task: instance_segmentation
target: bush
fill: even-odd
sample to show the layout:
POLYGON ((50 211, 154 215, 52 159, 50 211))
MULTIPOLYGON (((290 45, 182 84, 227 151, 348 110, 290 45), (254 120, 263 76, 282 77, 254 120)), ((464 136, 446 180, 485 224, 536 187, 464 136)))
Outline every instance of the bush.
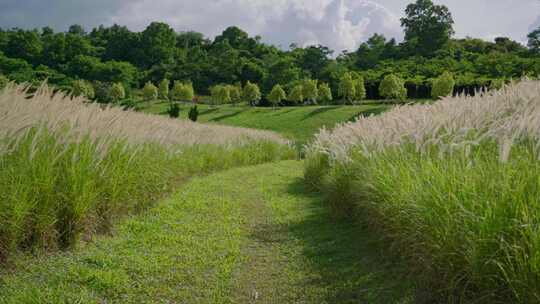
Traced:
POLYGON ((173 102, 171 102, 169 106, 168 113, 171 118, 178 118, 180 114, 180 108, 178 104, 173 102))
POLYGON ((89 83, 83 80, 77 80, 73 82, 72 87, 72 92, 73 96, 83 96, 89 99, 94 99, 96 96, 95 91, 92 85, 89 83))
POLYGON ((194 91, 193 87, 191 83, 185 84, 175 80, 174 84, 173 89, 171 93, 172 97, 173 100, 186 101, 192 101, 194 97, 194 91))
POLYGON ((358 101, 364 100, 366 97, 366 90, 365 86, 364 79, 362 76, 358 76, 358 78, 354 79, 355 89, 355 99, 358 101))
POLYGON ((198 105, 195 105, 191 107, 188 114, 188 117, 191 121, 196 122, 198 118, 199 112, 197 106, 198 105))
POLYGON ((274 86, 267 98, 274 107, 280 103, 281 101, 286 99, 286 94, 282 87, 278 84, 274 86))
POLYGON ((445 72, 440 76, 433 81, 432 86, 431 94, 432 98, 436 98, 448 96, 452 94, 454 89, 455 83, 455 81, 451 73, 445 72))
POLYGON ((302 85, 297 85, 293 87, 289 93, 287 100, 288 98, 288 100, 297 104, 301 104, 304 100, 304 96, 303 93, 304 91, 302 85))
POLYGON ((160 82, 159 87, 159 97, 163 99, 168 99, 169 97, 169 88, 170 82, 168 79, 164 79, 160 82))
POLYGON ((147 82, 143 88, 142 92, 144 100, 149 101, 156 100, 158 97, 158 89, 155 85, 150 82, 147 82))
POLYGON ((231 99, 229 87, 225 85, 215 85, 217 86, 212 87, 210 91, 211 91, 211 97, 212 103, 213 105, 226 104, 231 102, 232 100, 231 99))
POLYGON ((397 76, 393 75, 394 74, 386 75, 379 85, 379 94, 383 97, 387 99, 392 99, 405 100, 407 97, 407 89, 405 88, 405 84, 403 80, 397 76))
POLYGON ((503 88, 505 84, 505 80, 503 79, 493 79, 492 81, 491 79, 490 88, 492 90, 499 90, 503 88))

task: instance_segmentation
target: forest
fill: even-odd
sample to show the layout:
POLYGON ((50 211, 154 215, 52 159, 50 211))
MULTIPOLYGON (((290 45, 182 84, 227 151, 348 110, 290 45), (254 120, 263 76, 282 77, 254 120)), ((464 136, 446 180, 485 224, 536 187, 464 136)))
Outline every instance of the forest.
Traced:
POLYGON ((209 95, 213 86, 220 85, 245 85, 248 81, 258 85, 262 93, 262 104, 267 104, 267 96, 275 85, 279 84, 288 92, 308 78, 329 86, 334 97, 340 95, 339 84, 344 74, 351 72, 364 79, 367 99, 380 99, 379 84, 386 75, 393 74, 403 79, 408 98, 429 98, 433 79, 448 71, 455 79, 454 93, 472 93, 481 87, 498 86, 503 82, 524 77, 534 78, 540 74, 540 27, 529 34, 527 47, 506 37, 498 37, 492 42, 474 38, 453 38, 454 21, 451 12, 443 5, 435 5, 429 1, 418 1, 408 7, 401 22, 405 35, 403 42, 378 34, 373 35, 356 50, 344 51, 339 55, 324 45, 313 45, 302 47, 293 43, 287 50, 265 43, 260 36, 251 37, 246 31, 231 25, 213 40, 195 31, 177 31, 166 23, 152 22, 141 32, 134 32, 122 25, 100 26, 88 31, 79 25, 73 25, 65 32, 56 32, 50 27, 28 30, 18 28, 0 29, 0 73, 12 81, 38 84, 44 81, 59 88, 71 90, 76 80, 84 80, 92 83, 96 99, 102 102, 111 102, 110 90, 113 85, 120 82, 125 89, 125 97, 129 97, 133 89, 142 88, 146 82, 158 83, 164 79, 192 83, 196 94, 209 95))

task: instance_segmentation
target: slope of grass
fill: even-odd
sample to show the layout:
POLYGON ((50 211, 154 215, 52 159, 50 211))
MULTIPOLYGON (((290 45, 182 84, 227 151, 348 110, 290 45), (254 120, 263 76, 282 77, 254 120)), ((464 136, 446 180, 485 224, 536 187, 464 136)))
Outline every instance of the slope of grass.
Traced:
POLYGON ((412 286, 400 277, 398 272, 381 262, 369 238, 359 226, 332 220, 319 197, 305 192, 302 182, 302 162, 287 161, 279 163, 236 169, 202 178, 194 178, 169 199, 164 200, 146 213, 123 221, 117 228, 116 234, 110 237, 102 236, 70 253, 49 256, 20 258, 16 261, 16 273, 4 273, 0 278, 0 303, 413 303, 412 286))
MULTIPOLYGON (((316 132, 322 127, 332 128, 335 124, 352 120, 361 115, 366 116, 373 114, 378 114, 388 109, 389 105, 325 106, 283 107, 279 107, 275 109, 270 108, 252 107, 241 105, 236 106, 226 105, 214 107, 202 104, 198 106, 200 114, 199 117, 199 122, 208 123, 214 123, 235 126, 275 131, 288 138, 297 141, 299 145, 307 143, 316 132)), ((156 102, 158 103, 142 104, 140 110, 149 113, 166 115, 168 107, 168 102, 156 102)), ((182 104, 180 117, 186 119, 191 104, 182 104)))

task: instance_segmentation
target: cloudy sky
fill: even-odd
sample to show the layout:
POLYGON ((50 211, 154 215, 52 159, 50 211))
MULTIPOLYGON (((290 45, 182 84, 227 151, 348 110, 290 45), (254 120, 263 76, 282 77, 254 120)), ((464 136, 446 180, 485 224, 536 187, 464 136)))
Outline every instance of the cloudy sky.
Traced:
MULTIPOLYGON (((82 24, 88 29, 100 24, 109 25, 116 23, 127 26, 131 29, 139 31, 152 21, 163 21, 169 23, 176 31, 195 30, 212 37, 230 25, 236 25, 247 31, 252 35, 261 35, 264 41, 285 47, 294 41, 300 45, 319 44, 327 45, 338 52, 345 49, 353 50, 375 32, 399 39, 403 37, 399 22, 405 8, 412 0, 0 0, 0 27, 7 28, 15 27, 32 28, 48 25, 58 30, 66 30, 70 24, 82 24)), ((540 25, 540 0, 434 0, 438 4, 446 4, 454 15, 456 36, 460 37, 471 36, 490 40, 498 36, 507 36, 525 43, 527 33, 540 25)))

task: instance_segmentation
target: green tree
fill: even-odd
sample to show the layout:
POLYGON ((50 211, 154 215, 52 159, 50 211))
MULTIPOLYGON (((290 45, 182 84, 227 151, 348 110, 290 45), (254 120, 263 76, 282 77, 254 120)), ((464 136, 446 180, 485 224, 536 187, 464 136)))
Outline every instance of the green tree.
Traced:
POLYGON ((318 99, 318 91, 317 80, 307 79, 305 79, 302 84, 303 94, 304 99, 308 100, 311 104, 316 104, 316 100, 318 99))
POLYGON ((160 82, 159 87, 159 97, 163 99, 168 99, 169 97, 169 89, 170 81, 167 79, 165 78, 160 82))
POLYGON ((405 85, 404 81, 399 77, 392 74, 388 74, 390 75, 385 76, 381 82, 379 88, 379 94, 383 97, 387 99, 394 99, 405 100, 407 97, 407 91, 404 85, 405 85))
POLYGON ((354 78, 355 92, 355 98, 357 101, 364 100, 366 97, 366 92, 364 79, 362 76, 358 76, 355 80, 354 78))
POLYGON ((89 99, 91 99, 95 98, 95 93, 94 89, 92 85, 86 81, 82 80, 75 80, 72 85, 73 89, 73 93, 72 91, 73 96, 83 96, 89 99))
POLYGON ((434 80, 432 84, 432 88, 431 93, 432 98, 437 98, 447 96, 452 94, 454 89, 455 83, 455 81, 451 73, 447 72, 445 72, 434 80))
POLYGON ((350 73, 345 73, 341 78, 339 83, 339 87, 338 91, 339 95, 343 98, 343 100, 348 102, 352 104, 352 101, 355 99, 356 95, 356 89, 355 82, 350 73))
POLYGON ((230 94, 231 102, 235 105, 239 102, 241 101, 242 96, 241 86, 239 85, 229 85, 228 88, 230 94))
POLYGON ((537 29, 528 34, 528 46, 531 51, 537 54, 540 54, 540 25, 537 29))
POLYGON ((419 0, 408 5, 405 11, 405 17, 401 19, 401 24, 405 32, 405 40, 407 45, 415 54, 432 55, 435 51, 439 50, 447 43, 454 32, 453 27, 454 21, 448 8, 443 5, 434 5, 431 0, 419 0))
POLYGON ((140 50, 142 54, 140 62, 140 66, 148 68, 156 64, 166 63, 171 61, 175 52, 176 40, 176 35, 173 29, 168 24, 157 22, 153 22, 141 33, 140 44, 140 50))
POLYGON ((319 100, 324 103, 326 104, 330 103, 333 99, 332 92, 328 84, 326 83, 321 83, 319 86, 319 100))
POLYGON ((292 102, 294 102, 298 104, 301 104, 304 100, 303 89, 302 85, 296 85, 290 91, 287 99, 292 102))
POLYGON ((144 100, 145 100, 149 101, 157 99, 158 95, 158 89, 153 83, 149 82, 147 82, 143 88, 142 92, 144 100))
POLYGON ((210 91, 211 91, 211 98, 213 105, 226 104, 231 102, 230 90, 229 90, 228 86, 224 85, 217 85, 213 87, 212 87, 210 91))
POLYGON ((109 95, 111 100, 116 103, 117 102, 125 98, 126 96, 124 86, 120 83, 114 83, 111 87, 109 91, 109 95))
POLYGON ((172 89, 171 94, 172 99, 176 100, 185 101, 192 101, 194 97, 194 91, 193 87, 191 83, 185 84, 179 81, 175 81, 172 89))
POLYGON ((258 85, 250 82, 248 81, 244 87, 243 92, 243 99, 251 105, 253 106, 261 100, 261 93, 258 85))
POLYGON ((286 94, 282 87, 278 84, 276 84, 273 88, 268 96, 268 100, 271 102, 274 107, 280 103, 281 101, 286 99, 286 94))

